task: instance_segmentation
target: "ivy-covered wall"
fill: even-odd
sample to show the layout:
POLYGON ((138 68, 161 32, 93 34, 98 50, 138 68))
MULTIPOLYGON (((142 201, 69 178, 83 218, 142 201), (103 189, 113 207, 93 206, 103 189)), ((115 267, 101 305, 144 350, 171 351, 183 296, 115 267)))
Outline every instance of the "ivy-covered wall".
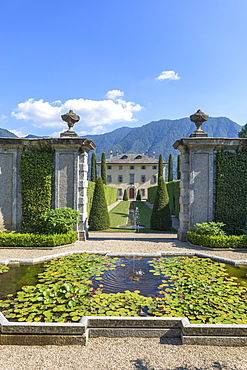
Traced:
POLYGON ((40 146, 38 147, 30 148, 21 153, 20 166, 21 183, 22 203, 22 217, 21 228, 23 232, 39 232, 39 215, 43 212, 51 209, 54 163, 54 150, 49 146, 40 146))
POLYGON ((215 210, 215 221, 220 222, 224 222, 226 225, 226 230, 231 234, 242 234, 242 229, 247 229, 247 151, 237 151, 235 152, 218 152, 216 155, 216 187, 215 210))
MULTIPOLYGON (((179 217, 179 206, 180 186, 180 180, 174 180, 166 183, 169 197, 169 202, 170 210, 171 214, 177 216, 175 217, 179 217)), ((155 200, 157 190, 157 186, 158 185, 148 188, 148 202, 152 203, 153 204, 155 200)))

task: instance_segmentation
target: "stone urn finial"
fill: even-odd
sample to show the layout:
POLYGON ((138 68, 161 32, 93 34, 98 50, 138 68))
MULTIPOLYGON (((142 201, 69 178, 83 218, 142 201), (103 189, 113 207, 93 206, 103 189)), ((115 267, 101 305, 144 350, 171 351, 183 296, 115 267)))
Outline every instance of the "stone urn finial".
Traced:
POLYGON ((66 122, 67 122, 69 129, 66 131, 60 134, 60 137, 79 137, 76 132, 72 130, 72 128, 76 122, 77 122, 80 120, 80 116, 79 116, 71 110, 68 113, 61 115, 62 120, 66 122))
POLYGON ((191 137, 208 137, 208 134, 204 131, 201 129, 202 123, 208 120, 209 116, 203 112, 199 109, 198 111, 190 116, 190 120, 195 123, 195 124, 197 128, 190 136, 191 137))

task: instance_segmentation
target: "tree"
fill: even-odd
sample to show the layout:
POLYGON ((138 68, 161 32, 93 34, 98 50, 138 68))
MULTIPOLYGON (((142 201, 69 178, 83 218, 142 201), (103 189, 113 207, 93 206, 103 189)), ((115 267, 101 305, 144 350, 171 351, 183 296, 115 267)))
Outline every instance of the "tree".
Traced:
POLYGON ((239 138, 247 138, 247 122, 242 128, 241 130, 238 134, 239 138))
POLYGON ((91 158, 91 180, 92 182, 96 182, 97 176, 96 161, 96 155, 93 151, 91 158))
POLYGON ((106 177, 106 157, 105 152, 102 152, 101 159, 101 176, 103 183, 104 184, 106 185, 107 184, 106 177))
POLYGON ((150 223, 151 229, 155 230, 159 230, 166 231, 170 230, 172 226, 172 221, 169 204, 169 198, 167 189, 166 185, 162 176, 160 176, 158 180, 158 186, 154 204, 151 216, 150 223))
POLYGON ((110 224, 109 217, 106 200, 105 195, 103 182, 101 177, 99 177, 96 181, 93 198, 92 205, 89 218, 89 230, 97 231, 98 230, 103 230, 108 229, 110 224))
POLYGON ((159 156, 158 172, 158 179, 161 175, 163 178, 163 158, 161 153, 159 156))
POLYGON ((172 154, 169 155, 168 170, 168 182, 173 181, 173 163, 172 154))
POLYGON ((125 188, 123 196, 123 201, 128 201, 128 198, 127 191, 125 188))
POLYGON ((177 158, 177 180, 180 180, 181 178, 181 174, 180 170, 181 166, 181 155, 178 155, 177 158))
POLYGON ((141 195, 140 190, 139 188, 137 194, 136 199, 137 201, 141 201, 141 195))

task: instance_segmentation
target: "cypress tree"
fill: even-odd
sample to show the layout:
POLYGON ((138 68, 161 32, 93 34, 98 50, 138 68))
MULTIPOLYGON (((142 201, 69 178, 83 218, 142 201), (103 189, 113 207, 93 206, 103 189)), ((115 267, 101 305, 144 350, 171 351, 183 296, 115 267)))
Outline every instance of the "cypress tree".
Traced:
POLYGON ((128 201, 128 198, 127 191, 125 188, 123 196, 123 201, 128 201))
POLYGON ((238 137, 241 138, 247 138, 247 122, 242 128, 240 132, 238 133, 238 137))
POLYGON ((151 216, 150 223, 151 229, 156 230, 169 231, 172 226, 172 221, 169 204, 169 198, 166 183, 165 185, 164 179, 163 177, 159 177, 158 182, 158 186, 154 204, 151 216))
POLYGON ((104 184, 106 185, 107 184, 106 177, 106 157, 105 152, 102 152, 101 159, 101 176, 103 183, 104 184))
POLYGON ((163 178, 163 158, 161 153, 159 156, 158 172, 158 179, 161 175, 163 178))
POLYGON ((168 170, 168 182, 173 181, 173 163, 172 154, 169 155, 168 170))
POLYGON ((96 182, 97 177, 96 162, 96 155, 93 151, 91 158, 91 180, 92 182, 96 182))
POLYGON ((92 205, 88 222, 89 224, 89 230, 97 231, 98 230, 103 230, 108 229, 110 224, 109 217, 106 200, 105 195, 103 182, 101 177, 99 177, 96 181, 93 198, 92 205))
POLYGON ((181 174, 180 170, 181 164, 181 155, 178 155, 177 160, 177 180, 180 180, 181 178, 181 174))

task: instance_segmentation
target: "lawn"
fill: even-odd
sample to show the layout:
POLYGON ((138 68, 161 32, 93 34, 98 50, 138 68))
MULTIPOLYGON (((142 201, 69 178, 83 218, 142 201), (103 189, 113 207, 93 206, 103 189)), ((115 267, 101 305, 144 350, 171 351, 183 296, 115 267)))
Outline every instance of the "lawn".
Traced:
MULTIPOLYGON (((105 231, 118 232, 126 232, 149 233, 159 233, 162 231, 152 230, 150 227, 150 220, 152 211, 144 202, 140 201, 134 201, 134 208, 138 207, 139 211, 139 224, 147 227, 135 230, 133 229, 128 229, 123 226, 118 228, 119 225, 124 225, 127 223, 127 219, 129 211, 130 201, 121 201, 109 212, 110 222, 110 228, 105 231)), ((176 229, 172 229, 168 232, 171 233, 176 232, 176 229)))

